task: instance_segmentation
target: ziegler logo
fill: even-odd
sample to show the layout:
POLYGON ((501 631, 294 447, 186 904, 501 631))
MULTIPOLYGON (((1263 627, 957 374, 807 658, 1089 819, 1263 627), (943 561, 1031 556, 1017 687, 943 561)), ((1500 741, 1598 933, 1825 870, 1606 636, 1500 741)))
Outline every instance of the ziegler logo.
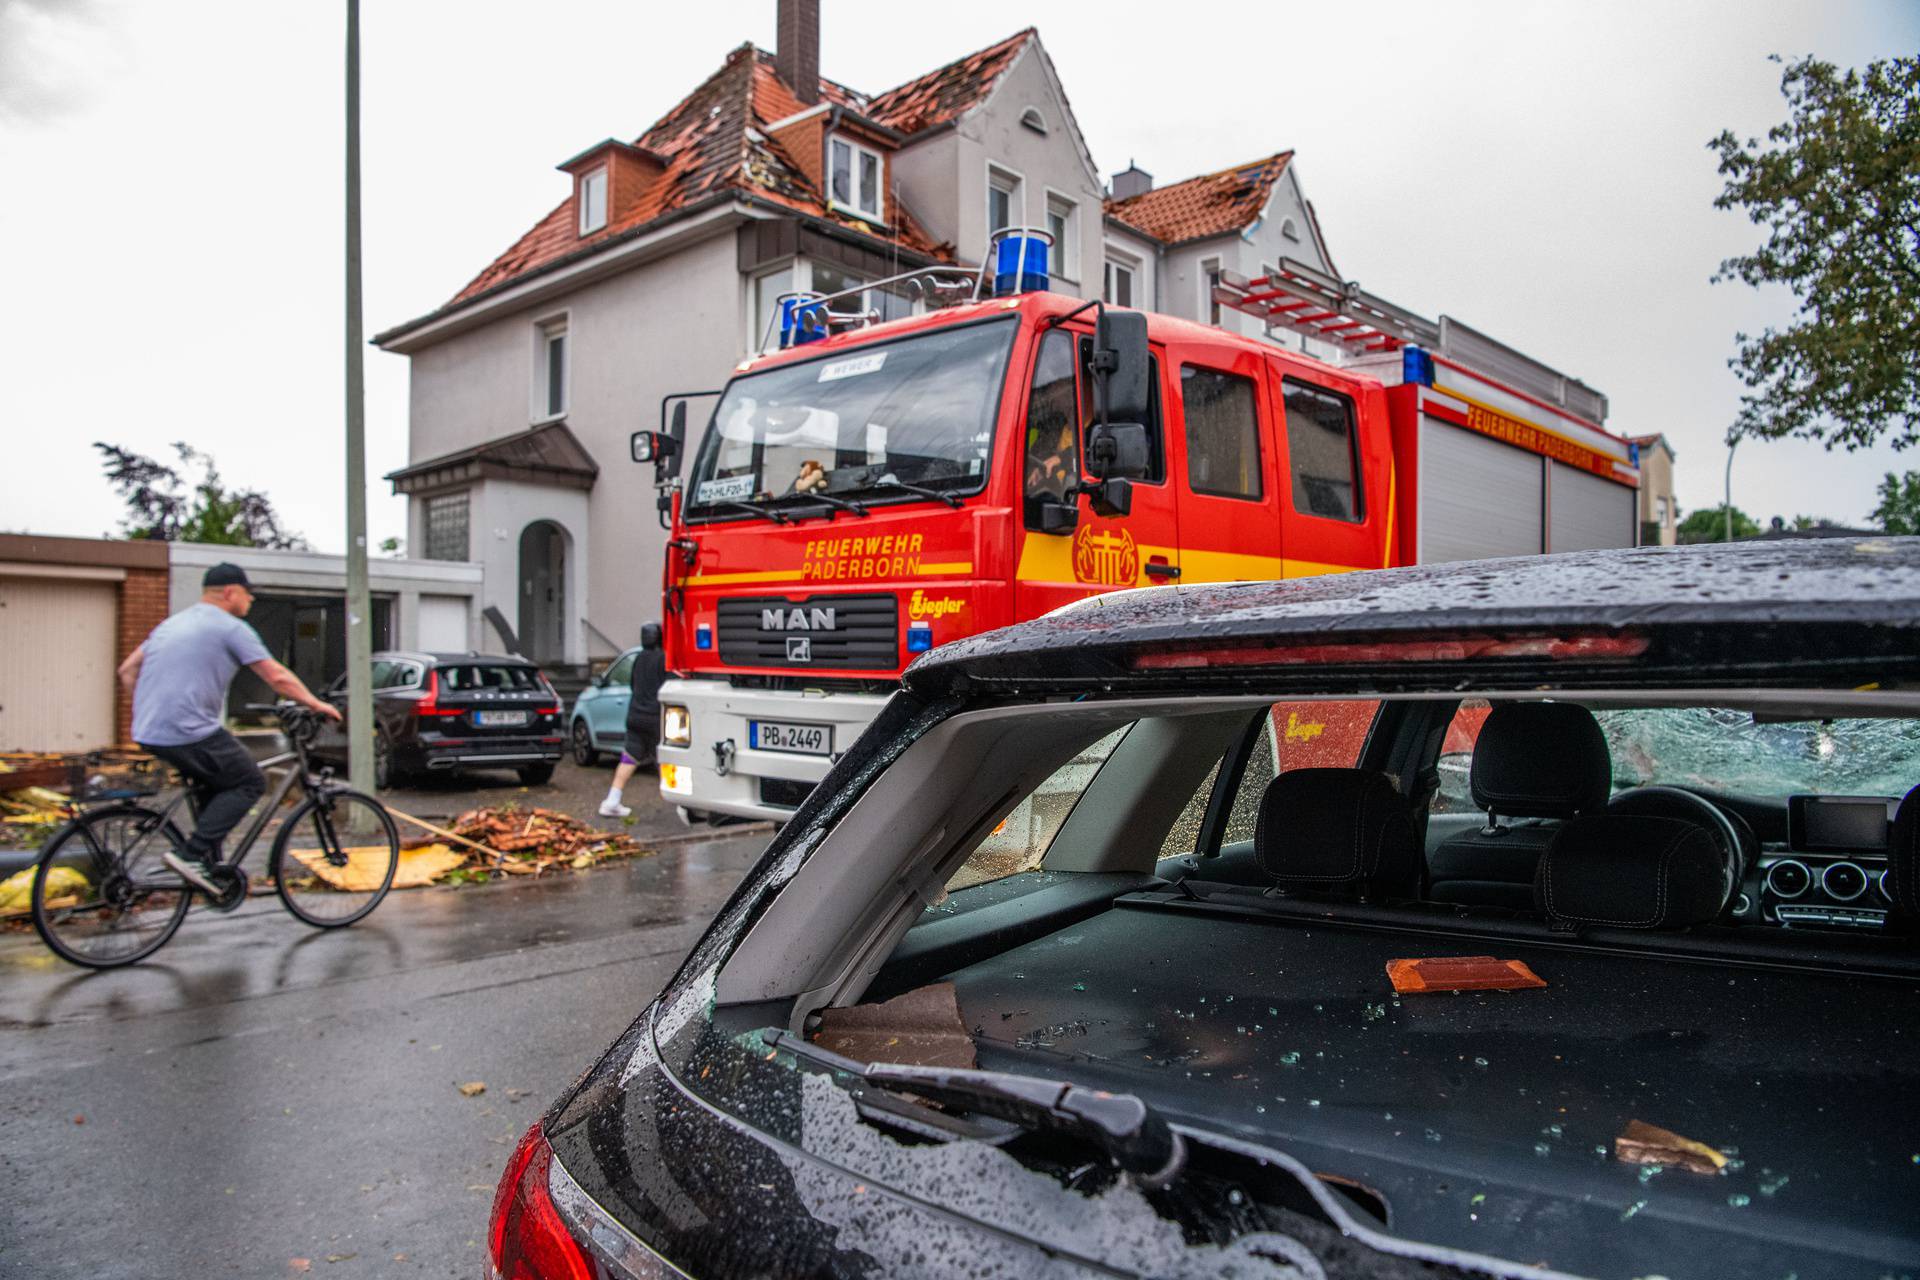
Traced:
POLYGON ((836 612, 835 608, 805 608, 795 607, 790 609, 768 608, 760 610, 760 631, 794 632, 837 631, 836 612))
POLYGON ((915 589, 908 602, 909 617, 913 619, 935 619, 957 614, 964 606, 964 600, 954 597, 929 597, 921 590, 915 589))
POLYGON ((1084 582, 1113 586, 1132 586, 1138 581, 1139 561, 1137 546, 1130 532, 1124 528, 1114 531, 1098 530, 1090 526, 1082 526, 1073 537, 1073 569, 1077 579, 1084 582))

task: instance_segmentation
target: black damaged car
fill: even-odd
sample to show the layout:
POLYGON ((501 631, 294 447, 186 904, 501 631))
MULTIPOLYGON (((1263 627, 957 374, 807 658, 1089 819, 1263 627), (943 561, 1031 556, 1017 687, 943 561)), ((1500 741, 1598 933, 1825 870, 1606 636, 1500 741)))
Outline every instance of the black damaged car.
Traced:
MULTIPOLYGON (((383 651, 372 655, 375 727, 375 786, 386 788, 430 772, 483 769, 512 769, 526 786, 549 782, 564 749, 561 699, 539 666, 521 657, 486 654, 383 651)), ((315 758, 343 770, 347 767, 347 742, 339 726, 325 729, 310 750, 315 758)), ((323 690, 322 697, 346 711, 347 692, 344 675, 323 690)))
POLYGON ((519 1143, 499 1184, 487 1246, 492 1277, 702 1276, 1893 1276, 1920 1266, 1920 706, 1920 540, 1868 539, 1599 552, 1288 581, 1120 592, 932 652, 781 833, 655 1003, 519 1143))

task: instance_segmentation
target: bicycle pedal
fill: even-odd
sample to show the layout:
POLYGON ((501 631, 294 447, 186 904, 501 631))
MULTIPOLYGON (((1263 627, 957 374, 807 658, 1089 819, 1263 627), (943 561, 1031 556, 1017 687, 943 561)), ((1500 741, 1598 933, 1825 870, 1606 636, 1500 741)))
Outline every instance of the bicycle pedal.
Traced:
POLYGON ((246 901, 249 895, 249 879, 243 869, 222 865, 213 870, 214 880, 223 891, 216 897, 206 897, 206 903, 211 909, 224 913, 231 913, 246 901))

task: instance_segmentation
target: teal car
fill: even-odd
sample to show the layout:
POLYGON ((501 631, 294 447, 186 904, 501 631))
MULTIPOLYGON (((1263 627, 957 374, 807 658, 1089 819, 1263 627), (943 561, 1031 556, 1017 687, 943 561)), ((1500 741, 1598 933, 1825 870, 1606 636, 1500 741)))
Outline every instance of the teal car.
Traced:
POLYGON ((625 722, 630 699, 632 670, 641 648, 636 646, 622 654, 604 673, 597 677, 577 696, 568 718, 568 737, 572 759, 581 766, 595 765, 602 751, 617 755, 624 748, 625 722))

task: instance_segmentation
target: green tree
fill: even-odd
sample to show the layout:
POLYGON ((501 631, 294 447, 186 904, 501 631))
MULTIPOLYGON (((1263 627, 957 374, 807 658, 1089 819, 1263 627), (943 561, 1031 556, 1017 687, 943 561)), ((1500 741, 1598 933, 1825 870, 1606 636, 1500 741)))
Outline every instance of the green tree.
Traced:
POLYGON ((181 466, 175 467, 118 446, 97 442, 93 446, 103 454, 106 477, 128 506, 121 528, 128 538, 304 550, 309 545, 298 535, 285 531, 267 496, 255 490, 228 490, 210 457, 181 442, 173 445, 181 466), (181 472, 188 468, 198 468, 198 479, 190 479, 181 472))
POLYGON ((1785 65, 1781 84, 1790 114, 1761 140, 1724 131, 1709 144, 1727 181, 1715 207, 1742 210, 1768 237, 1756 252, 1724 261, 1712 279, 1788 287, 1800 301, 1797 314, 1783 329, 1737 335, 1738 354, 1728 361, 1748 389, 1728 438, 1799 436, 1852 451, 1889 433, 1896 449, 1920 441, 1920 296, 1920 57, 1897 57, 1845 72, 1809 56, 1785 65))
POLYGON ((1870 517, 1885 533, 1899 535, 1920 534, 1920 472, 1910 470, 1899 476, 1888 472, 1878 487, 1879 503, 1870 517))
MULTIPOLYGON (((1679 522, 1676 533, 1678 543, 1724 542, 1726 534, 1726 506, 1720 505, 1709 508, 1696 509, 1679 522)), ((1759 524, 1737 506, 1732 509, 1734 538, 1751 537, 1761 532, 1759 524)))

